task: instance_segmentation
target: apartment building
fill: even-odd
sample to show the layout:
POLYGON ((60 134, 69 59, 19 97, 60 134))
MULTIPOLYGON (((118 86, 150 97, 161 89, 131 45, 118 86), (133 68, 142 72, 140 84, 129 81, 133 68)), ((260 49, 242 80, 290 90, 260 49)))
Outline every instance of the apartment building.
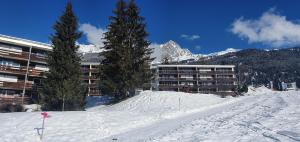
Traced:
POLYGON ((99 68, 100 62, 102 59, 103 58, 99 56, 99 53, 86 53, 82 55, 81 56, 81 63, 83 74, 83 79, 86 84, 88 84, 88 92, 87 96, 99 96, 101 95, 99 86, 98 84, 100 80, 99 77, 99 68))
POLYGON ((40 85, 41 81, 43 77, 43 72, 48 70, 46 61, 47 53, 53 48, 48 44, 18 38, 2 35, 0 35, 0 102, 13 103, 29 103, 33 98, 33 100, 37 99, 37 90, 40 85))
POLYGON ((235 73, 235 65, 157 65, 152 67, 155 74, 154 80, 152 82, 152 89, 159 91, 176 91, 196 93, 210 93, 224 95, 234 95, 235 91, 237 87, 237 81, 235 73))
MULTIPOLYGON (((48 71, 47 62, 47 54, 52 51, 51 45, 34 41, 13 37, 0 34, 0 103, 10 103, 23 104, 33 103, 38 100, 38 89, 40 89, 42 80, 45 76, 44 77, 44 72, 48 71)), ((99 83, 98 72, 99 72, 98 67, 101 60, 97 53, 86 53, 81 55, 81 63, 83 75, 83 80, 88 86, 88 96, 96 96, 101 95, 100 90, 97 84, 99 83)))

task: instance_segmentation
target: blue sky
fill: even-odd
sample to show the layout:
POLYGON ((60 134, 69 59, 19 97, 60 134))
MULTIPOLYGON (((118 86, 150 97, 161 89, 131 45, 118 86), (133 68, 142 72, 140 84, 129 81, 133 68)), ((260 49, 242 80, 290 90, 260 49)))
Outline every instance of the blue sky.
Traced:
MULTIPOLYGON (((244 49, 249 48, 273 48, 294 46, 300 44, 300 26, 299 22, 300 16, 300 1, 294 0, 221 0, 136 0, 141 9, 142 14, 146 19, 148 32, 150 33, 149 40, 154 43, 164 43, 170 40, 178 42, 181 46, 189 49, 194 53, 209 53, 224 50, 228 48, 244 49)), ((44 42, 49 42, 49 36, 53 31, 52 26, 63 11, 67 1, 61 0, 1 0, 0 17, 1 17, 0 28, 0 34, 8 35, 44 42)), ((112 15, 112 11, 115 7, 116 0, 72 0, 75 12, 79 19, 81 24, 90 26, 82 29, 88 37, 84 36, 80 39, 80 43, 94 42, 90 38, 97 38, 92 36, 93 29, 103 32, 108 24, 108 17, 112 15)))

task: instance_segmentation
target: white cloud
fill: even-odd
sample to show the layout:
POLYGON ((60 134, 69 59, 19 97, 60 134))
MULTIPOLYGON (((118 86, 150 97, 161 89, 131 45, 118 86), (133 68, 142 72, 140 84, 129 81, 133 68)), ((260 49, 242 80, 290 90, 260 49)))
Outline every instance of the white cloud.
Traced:
POLYGON ((189 40, 195 40, 200 38, 200 36, 198 35, 191 35, 183 34, 179 37, 189 40))
POLYGON ((242 17, 234 21, 230 30, 233 33, 237 35, 241 38, 243 39, 247 39, 249 43, 261 43, 275 47, 291 46, 300 44, 300 23, 295 22, 287 20, 286 17, 276 13, 275 9, 274 8, 262 14, 262 16, 258 19, 253 19, 247 20, 242 17))
POLYGON ((99 48, 103 47, 104 46, 103 41, 104 43, 104 34, 106 31, 106 29, 98 28, 90 24, 88 24, 84 23, 86 24, 81 24, 79 28, 79 30, 83 32, 87 37, 87 39, 89 43, 94 45, 99 48))

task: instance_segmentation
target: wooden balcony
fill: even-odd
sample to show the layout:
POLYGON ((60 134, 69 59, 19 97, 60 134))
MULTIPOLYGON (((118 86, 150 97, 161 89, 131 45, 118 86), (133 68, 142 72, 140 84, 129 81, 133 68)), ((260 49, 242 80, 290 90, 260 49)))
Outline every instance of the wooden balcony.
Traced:
POLYGON ((224 70, 225 71, 219 70, 218 72, 218 70, 214 72, 217 74, 234 74, 236 72, 232 71, 228 71, 224 70))
POLYGON ((216 81, 219 82, 233 82, 238 80, 235 78, 216 78, 216 81))
MULTIPOLYGON (((12 82, 7 82, 1 81, 0 84, 0 88, 5 89, 21 90, 23 90, 24 84, 25 82, 24 81, 12 82)), ((33 82, 28 81, 26 84, 25 89, 28 90, 32 90, 33 84, 33 82)))
MULTIPOLYGON (((22 102, 22 97, 20 96, 4 95, 1 95, 0 98, 0 104, 5 104, 3 103, 8 104, 21 104, 22 102)), ((29 104, 31 99, 28 97, 24 97, 24 104, 29 104)))
POLYGON ((27 61, 29 56, 29 53, 27 52, 16 52, 5 50, 0 49, 0 57, 2 57, 12 59, 24 60, 27 61))
POLYGON ((195 70, 178 70, 178 73, 181 74, 196 74, 199 73, 195 70))
POLYGON ((159 70, 159 74, 178 74, 177 70, 159 70))
POLYGON ((82 72, 85 73, 90 73, 88 72, 95 73, 99 73, 99 69, 95 68, 90 69, 88 68, 82 68, 82 72))
POLYGON ((177 84, 159 84, 159 88, 178 88, 180 86, 177 84))
POLYGON ((215 78, 198 78, 198 81, 201 82, 208 82, 215 81, 215 78))
POLYGON ((197 81, 197 78, 186 78, 183 77, 179 78, 179 81, 197 81))
POLYGON ((200 71, 197 73, 202 74, 208 75, 221 74, 233 74, 236 72, 232 71, 200 71))
POLYGON ((159 77, 158 80, 161 81, 178 81, 178 78, 173 77, 175 78, 167 77, 159 77))
POLYGON ((81 78, 84 80, 100 80, 99 77, 95 76, 85 76, 81 78))
MULTIPOLYGON (((14 59, 28 61, 29 57, 29 52, 17 52, 11 51, 0 49, 0 57, 12 59, 14 59)), ((33 62, 44 63, 45 65, 47 57, 45 56, 41 56, 33 54, 31 54, 31 61, 33 62)))
MULTIPOLYGON (((26 73, 27 67, 25 66, 18 67, 6 66, 0 65, 0 72, 10 74, 25 75, 26 75, 26 73)), ((38 77, 42 77, 42 73, 45 71, 38 70, 31 67, 29 67, 28 70, 28 75, 31 76, 38 77)))
POLYGON ((100 90, 90 90, 88 93, 89 96, 100 96, 101 94, 100 90))
POLYGON ((87 87, 91 88, 95 88, 99 87, 99 84, 97 83, 92 83, 87 85, 89 86, 87 87))
POLYGON ((47 62, 47 57, 45 56, 41 56, 33 54, 31 54, 31 61, 34 62, 42 63, 46 64, 47 62))

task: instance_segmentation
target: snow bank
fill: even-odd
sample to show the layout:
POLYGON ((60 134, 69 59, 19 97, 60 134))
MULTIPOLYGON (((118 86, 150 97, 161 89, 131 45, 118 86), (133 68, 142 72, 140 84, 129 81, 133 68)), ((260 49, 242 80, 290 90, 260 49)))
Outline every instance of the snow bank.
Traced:
POLYGON ((41 106, 37 104, 31 104, 29 105, 25 105, 23 106, 26 112, 32 112, 37 111, 41 111, 41 106))
POLYGON ((270 89, 264 86, 258 87, 256 88, 252 86, 249 86, 248 89, 248 93, 247 91, 246 95, 258 95, 268 93, 270 93, 275 92, 270 89))
POLYGON ((219 96, 211 94, 195 94, 179 92, 159 91, 145 91, 140 93, 140 95, 135 96, 117 104, 110 106, 100 106, 88 109, 90 111, 104 110, 111 111, 129 111, 137 113, 157 114, 163 116, 163 115, 169 117, 174 114, 180 112, 184 113, 193 112, 197 110, 209 107, 223 102, 233 97, 223 98, 219 96))

